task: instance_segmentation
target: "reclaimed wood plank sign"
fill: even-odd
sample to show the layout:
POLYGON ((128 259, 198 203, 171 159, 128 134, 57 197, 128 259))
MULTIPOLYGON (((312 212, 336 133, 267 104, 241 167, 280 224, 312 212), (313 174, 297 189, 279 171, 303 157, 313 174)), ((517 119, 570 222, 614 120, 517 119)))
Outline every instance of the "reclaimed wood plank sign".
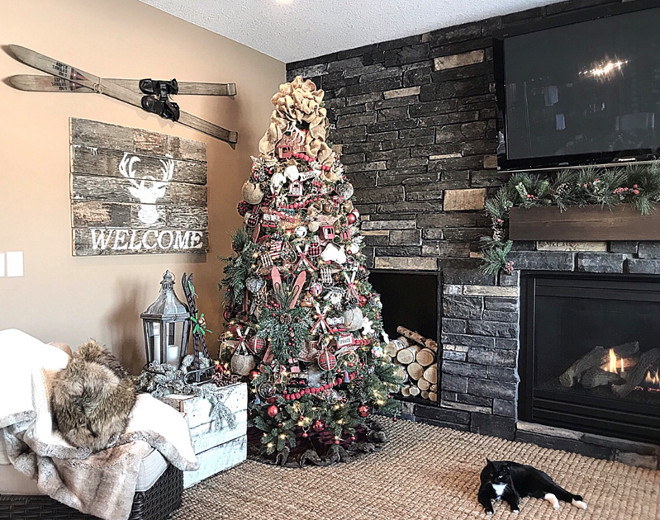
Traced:
POLYGON ((71 204, 73 236, 73 254, 77 256, 179 253, 208 253, 207 170, 205 143, 144 130, 130 128, 83 119, 70 118, 70 131, 71 204))

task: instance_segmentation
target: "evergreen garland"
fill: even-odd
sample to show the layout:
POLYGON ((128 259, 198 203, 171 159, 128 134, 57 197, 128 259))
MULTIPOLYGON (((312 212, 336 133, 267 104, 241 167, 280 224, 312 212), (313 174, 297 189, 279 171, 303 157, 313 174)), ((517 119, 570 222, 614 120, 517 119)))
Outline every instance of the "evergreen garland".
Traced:
POLYGON ((526 208, 538 206, 557 206, 562 212, 571 206, 580 206, 597 205, 611 207, 624 203, 632 204, 643 216, 653 212, 653 204, 660 202, 660 161, 655 161, 649 164, 636 164, 618 168, 607 168, 595 166, 588 166, 577 169, 566 169, 554 174, 530 174, 525 172, 513 174, 507 183, 500 188, 496 194, 485 201, 485 210, 491 218, 492 237, 482 237, 483 266, 481 270, 492 275, 502 270, 510 275, 514 265, 506 259, 512 247, 512 241, 508 240, 507 233, 509 214, 510 209, 515 206, 526 208))
MULTIPOLYGON (((149 393, 157 398, 172 394, 194 395, 208 400, 212 406, 210 415, 213 420, 223 420, 229 429, 236 427, 236 415, 218 398, 217 386, 211 383, 200 385, 188 384, 184 382, 185 376, 191 368, 195 356, 187 355, 183 360, 180 367, 176 368, 166 363, 151 362, 139 376, 134 376, 134 382, 137 392, 149 393)), ((199 357, 200 368, 208 368, 211 362, 208 358, 199 357)))

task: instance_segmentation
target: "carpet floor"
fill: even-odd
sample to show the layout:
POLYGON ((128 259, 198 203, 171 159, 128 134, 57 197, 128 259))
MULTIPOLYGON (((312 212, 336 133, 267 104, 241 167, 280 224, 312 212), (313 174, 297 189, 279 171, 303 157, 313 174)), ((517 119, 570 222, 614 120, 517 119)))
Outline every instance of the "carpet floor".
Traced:
POLYGON ((417 423, 382 419, 390 440, 382 450, 354 462, 325 467, 285 468, 249 461, 197 484, 184 492, 182 507, 170 517, 175 520, 242 519, 267 520, 414 520, 435 519, 446 520, 515 518, 519 520, 660 520, 660 472, 516 442, 417 423), (530 498, 522 499, 519 515, 512 514, 506 503, 495 503, 495 515, 487 517, 477 499, 480 473, 487 457, 492 460, 509 460, 532 465, 547 472, 558 484, 573 493, 582 495, 589 506, 586 511, 562 502, 560 510, 555 511, 547 501, 530 498))

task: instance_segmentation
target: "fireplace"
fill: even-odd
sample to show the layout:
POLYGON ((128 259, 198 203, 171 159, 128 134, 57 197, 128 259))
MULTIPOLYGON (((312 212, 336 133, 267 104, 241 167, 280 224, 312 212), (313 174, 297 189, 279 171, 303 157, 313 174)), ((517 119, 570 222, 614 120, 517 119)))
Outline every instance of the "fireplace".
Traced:
POLYGON ((660 277, 642 275, 529 272, 521 276, 521 308, 519 418, 526 421, 633 440, 660 443, 660 277))

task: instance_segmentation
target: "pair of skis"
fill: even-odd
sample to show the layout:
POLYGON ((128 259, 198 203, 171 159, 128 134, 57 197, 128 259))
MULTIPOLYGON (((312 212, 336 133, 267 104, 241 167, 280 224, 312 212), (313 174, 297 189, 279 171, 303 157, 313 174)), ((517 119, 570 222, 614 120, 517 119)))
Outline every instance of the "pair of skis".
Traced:
POLYGON ((238 133, 214 124, 179 109, 178 105, 171 100, 170 95, 210 95, 233 96, 237 93, 235 83, 208 83, 165 81, 147 79, 139 80, 112 78, 101 78, 21 46, 9 44, 8 49, 17 60, 29 66, 49 74, 52 76, 30 75, 16 75, 8 78, 8 83, 15 88, 27 91, 93 93, 100 93, 179 123, 226 142, 234 149, 238 139, 238 133))

